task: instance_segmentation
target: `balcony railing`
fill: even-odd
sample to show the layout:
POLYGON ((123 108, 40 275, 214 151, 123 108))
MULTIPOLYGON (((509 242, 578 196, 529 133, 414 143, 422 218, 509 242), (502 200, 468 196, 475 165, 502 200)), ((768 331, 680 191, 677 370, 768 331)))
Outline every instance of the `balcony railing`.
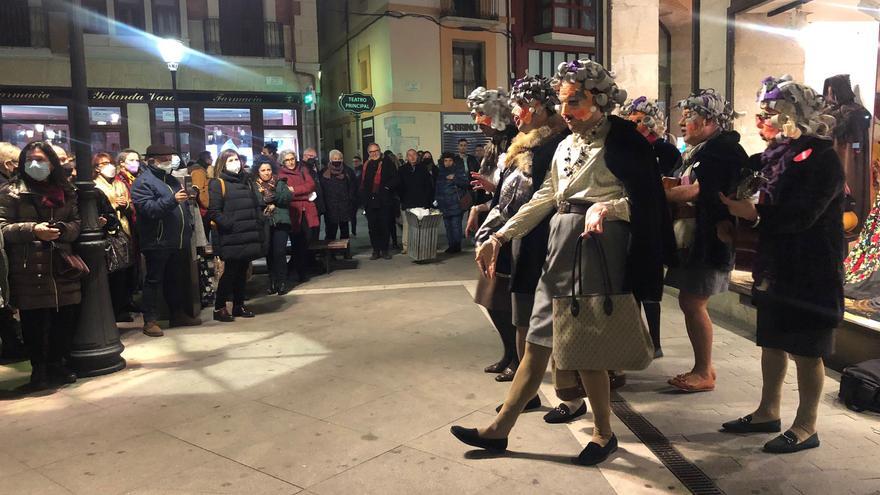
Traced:
POLYGON ((498 0, 441 0, 441 16, 446 16, 478 19, 495 20, 499 19, 498 0))
POLYGON ((238 31, 222 29, 220 19, 216 18, 204 19, 204 44, 206 53, 216 55, 279 58, 284 57, 283 23, 268 21, 242 21, 237 24, 238 31))

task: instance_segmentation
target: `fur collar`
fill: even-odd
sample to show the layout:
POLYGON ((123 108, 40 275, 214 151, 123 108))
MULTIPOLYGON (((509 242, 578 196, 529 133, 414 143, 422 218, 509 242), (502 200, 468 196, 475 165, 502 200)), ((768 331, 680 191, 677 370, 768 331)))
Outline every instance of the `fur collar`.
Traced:
POLYGON ((525 133, 520 133, 516 135, 507 151, 506 156, 505 163, 508 168, 516 167, 527 176, 531 176, 532 168, 532 150, 543 145, 567 128, 566 124, 559 114, 553 114, 545 125, 541 127, 525 133))

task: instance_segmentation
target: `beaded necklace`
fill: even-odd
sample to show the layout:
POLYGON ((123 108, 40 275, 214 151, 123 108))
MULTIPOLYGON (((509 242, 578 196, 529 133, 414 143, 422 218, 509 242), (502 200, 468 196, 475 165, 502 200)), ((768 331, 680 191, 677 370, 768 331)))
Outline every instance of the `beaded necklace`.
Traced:
POLYGON ((582 135, 574 135, 565 157, 563 171, 566 175, 569 178, 586 164, 588 156, 589 147, 596 138, 599 131, 607 120, 606 116, 603 116, 589 131, 582 135), (572 156, 572 150, 574 146, 578 146, 580 150, 577 160, 571 164, 572 156))

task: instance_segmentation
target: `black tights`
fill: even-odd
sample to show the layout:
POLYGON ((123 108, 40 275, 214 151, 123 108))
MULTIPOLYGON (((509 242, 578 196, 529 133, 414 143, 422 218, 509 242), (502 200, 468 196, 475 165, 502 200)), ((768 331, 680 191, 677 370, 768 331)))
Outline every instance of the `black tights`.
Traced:
POLYGON ((501 363, 508 363, 507 367, 515 370, 518 367, 519 361, 516 344, 516 338, 517 332, 516 328, 512 323, 512 311, 487 309, 487 311, 493 324, 498 332, 501 338, 504 350, 504 354, 501 363))
POLYGON ((660 336, 660 320, 661 310, 659 302, 649 302, 645 301, 643 305, 650 335, 655 349, 661 349, 660 336))

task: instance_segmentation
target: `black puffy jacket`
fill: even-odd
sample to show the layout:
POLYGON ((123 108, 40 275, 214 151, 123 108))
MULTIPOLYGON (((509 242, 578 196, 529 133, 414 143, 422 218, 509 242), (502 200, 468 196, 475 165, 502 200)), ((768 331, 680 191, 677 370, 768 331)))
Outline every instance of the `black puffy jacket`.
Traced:
POLYGON ((219 179, 214 179, 209 184, 209 203, 206 218, 213 222, 216 237, 215 252, 222 260, 253 260, 266 255, 266 220, 262 213, 263 209, 262 201, 249 177, 241 173, 235 174, 223 171, 219 179))

